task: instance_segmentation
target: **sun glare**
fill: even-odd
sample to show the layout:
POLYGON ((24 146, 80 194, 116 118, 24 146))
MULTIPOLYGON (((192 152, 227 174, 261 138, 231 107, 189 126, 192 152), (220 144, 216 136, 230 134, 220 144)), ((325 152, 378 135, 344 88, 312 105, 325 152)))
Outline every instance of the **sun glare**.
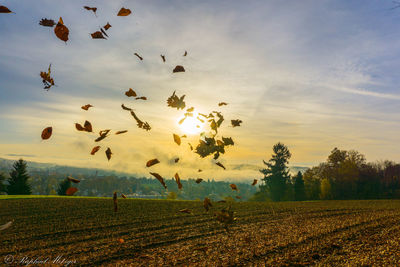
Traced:
POLYGON ((197 114, 194 114, 193 117, 187 117, 180 125, 179 122, 182 118, 178 118, 177 122, 181 130, 186 134, 192 134, 190 135, 198 134, 202 131, 203 127, 202 123, 198 120, 196 118, 197 114))

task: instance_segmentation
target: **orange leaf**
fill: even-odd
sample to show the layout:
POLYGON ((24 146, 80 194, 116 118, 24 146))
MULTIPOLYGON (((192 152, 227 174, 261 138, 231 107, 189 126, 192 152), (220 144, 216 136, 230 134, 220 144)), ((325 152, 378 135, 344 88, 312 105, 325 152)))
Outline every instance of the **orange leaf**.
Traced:
POLYGON ((41 138, 44 140, 46 140, 50 138, 52 134, 52 127, 48 127, 46 128, 42 131, 41 138))
POLYGON ((156 164, 160 163, 158 159, 154 158, 156 159, 152 159, 150 160, 146 163, 146 167, 150 167, 156 164))
POLYGON ((78 189, 74 187, 71 187, 66 190, 66 195, 71 196, 78 191, 78 189))
POLYGON ((107 30, 111 27, 113 27, 108 23, 103 27, 106 31, 107 30))
POLYGON ((88 10, 91 11, 89 10, 94 11, 92 12, 96 15, 97 8, 96 7, 92 7, 84 6, 84 9, 88 10))
POLYGON ((159 182, 163 185, 166 190, 167 188, 167 187, 165 183, 163 178, 158 173, 154 173, 150 172, 150 174, 154 176, 158 181, 159 179, 159 182))
POLYGON ((100 147, 101 146, 97 146, 93 147, 93 148, 91 152, 91 155, 93 155, 97 152, 99 151, 100 147))
POLYGON ((6 7, 4 6, 0 6, 0 13, 14 13, 6 7))
POLYGON ((61 17, 60 17, 59 21, 56 26, 54 30, 55 33, 58 38, 63 41, 66 42, 68 41, 69 30, 63 23, 63 21, 61 17))
POLYGON ((127 16, 131 14, 131 10, 129 9, 125 9, 123 6, 118 13, 117 16, 127 16))
POLYGON ((178 135, 174 134, 173 133, 173 137, 176 144, 177 143, 179 146, 181 143, 181 139, 178 135))
POLYGON ((217 165, 224 169, 225 170, 226 169, 224 165, 219 162, 217 162, 216 165, 217 165))
POLYGON ((93 39, 107 39, 102 35, 104 34, 100 31, 95 31, 97 32, 91 33, 92 40, 93 39))
POLYGON ((217 105, 219 106, 228 105, 226 102, 221 102, 217 105))
POLYGON ((124 239, 121 238, 117 241, 121 244, 124 243, 124 239))

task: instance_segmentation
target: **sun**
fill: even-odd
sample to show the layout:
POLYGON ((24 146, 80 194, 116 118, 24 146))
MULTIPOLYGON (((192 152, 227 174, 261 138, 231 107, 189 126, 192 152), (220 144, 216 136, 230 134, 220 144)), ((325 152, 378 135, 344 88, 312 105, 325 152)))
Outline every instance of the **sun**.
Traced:
POLYGON ((202 123, 198 120, 196 118, 196 114, 193 114, 193 117, 187 117, 180 125, 179 122, 182 118, 178 118, 177 123, 181 130, 186 134, 188 134, 193 135, 198 134, 202 131, 203 127, 202 123))

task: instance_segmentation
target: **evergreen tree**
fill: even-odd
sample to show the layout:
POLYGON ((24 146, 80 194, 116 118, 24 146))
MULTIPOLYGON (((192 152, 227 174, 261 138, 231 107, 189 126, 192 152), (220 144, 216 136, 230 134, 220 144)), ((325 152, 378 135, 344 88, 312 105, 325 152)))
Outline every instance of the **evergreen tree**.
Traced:
POLYGON ((7 191, 6 190, 6 186, 4 184, 5 179, 6 179, 4 175, 1 173, 0 174, 0 193, 3 192, 7 191))
POLYGON ((285 145, 279 142, 273 146, 273 154, 271 159, 267 162, 263 161, 263 163, 268 167, 259 171, 264 174, 264 178, 261 178, 265 185, 260 185, 260 189, 265 192, 272 201, 278 201, 282 200, 285 194, 286 190, 286 185, 289 181, 290 177, 287 166, 289 160, 291 156, 291 154, 288 149, 285 145))
POLYGON ((29 175, 27 174, 26 167, 26 162, 22 159, 20 159, 13 164, 13 169, 10 173, 10 178, 8 179, 8 183, 9 183, 6 189, 7 194, 12 195, 30 195, 31 193, 31 187, 29 183, 28 184, 29 175))
POLYGON ((294 178, 294 197, 296 201, 301 201, 305 200, 305 187, 302 173, 299 171, 297 175, 294 178))
POLYGON ((63 196, 67 195, 66 194, 67 189, 71 187, 71 181, 67 179, 66 179, 62 181, 61 181, 57 190, 57 194, 63 196))

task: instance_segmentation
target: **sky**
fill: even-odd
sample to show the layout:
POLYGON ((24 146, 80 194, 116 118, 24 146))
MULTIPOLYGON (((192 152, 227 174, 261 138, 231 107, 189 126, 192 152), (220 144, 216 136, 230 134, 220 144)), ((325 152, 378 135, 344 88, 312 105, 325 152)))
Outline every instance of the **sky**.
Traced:
POLYGON ((287 145, 292 154, 290 166, 312 166, 324 161, 334 147, 347 150, 354 149, 364 154, 369 162, 388 159, 398 161, 400 154, 400 89, 400 9, 393 9, 393 1, 331 0, 193 1, 189 0, 151 1, 15 1, 7 0, 0 3, 16 13, 0 15, 0 157, 75 166, 116 170, 147 176, 151 170, 169 178, 179 171, 181 177, 212 178, 218 180, 251 180, 262 176, 258 171, 271 156, 273 145, 280 141, 287 145), (235 145, 226 149, 220 160, 228 169, 223 171, 210 157, 201 158, 190 150, 187 141, 195 145, 200 137, 177 124, 184 112, 168 107, 165 100, 175 91, 178 96, 185 95, 186 106, 195 108, 196 112, 208 113, 215 110, 222 112, 225 120, 219 132, 221 136, 233 138, 235 145), (55 37, 54 29, 38 25, 41 18, 58 20, 60 16, 71 32, 66 43, 55 37), (129 130, 127 134, 110 136, 99 143, 101 150, 94 156, 90 155, 97 133, 102 129, 129 130), (152 125, 150 131, 139 129, 129 113, 120 108, 122 103, 134 109, 138 117, 152 125), (39 73, 47 70, 50 63, 56 86, 47 91, 43 87, 39 73), (90 35, 109 21, 108 40, 93 40, 90 35), (78 132, 73 124, 91 121, 95 133, 78 132), (123 95, 130 87, 148 101, 133 100, 123 95), (53 126, 53 136, 48 140, 41 140, 41 131, 48 126, 53 126), (172 133, 189 135, 180 146, 173 142, 172 133), (133 14, 126 17, 115 16, 121 7, 130 8, 133 14), (151 158, 157 158, 162 162, 148 169, 144 164, 151 158), (184 65, 186 73, 171 73, 175 65, 184 65), (98 7, 97 16, 84 9, 84 5, 98 7), (244 121, 240 127, 230 127, 231 118, 244 121), (113 153, 111 160, 107 161, 104 151, 109 146, 113 153), (93 107, 86 112, 79 107, 90 103, 93 107), (142 62, 134 55, 135 51, 143 57, 142 62), (166 63, 162 62, 160 54, 166 54, 166 63), (174 157, 181 157, 178 165, 173 162, 174 157), (218 102, 228 102, 227 106, 218 106, 218 102), (183 57, 185 49, 189 55, 183 57))

